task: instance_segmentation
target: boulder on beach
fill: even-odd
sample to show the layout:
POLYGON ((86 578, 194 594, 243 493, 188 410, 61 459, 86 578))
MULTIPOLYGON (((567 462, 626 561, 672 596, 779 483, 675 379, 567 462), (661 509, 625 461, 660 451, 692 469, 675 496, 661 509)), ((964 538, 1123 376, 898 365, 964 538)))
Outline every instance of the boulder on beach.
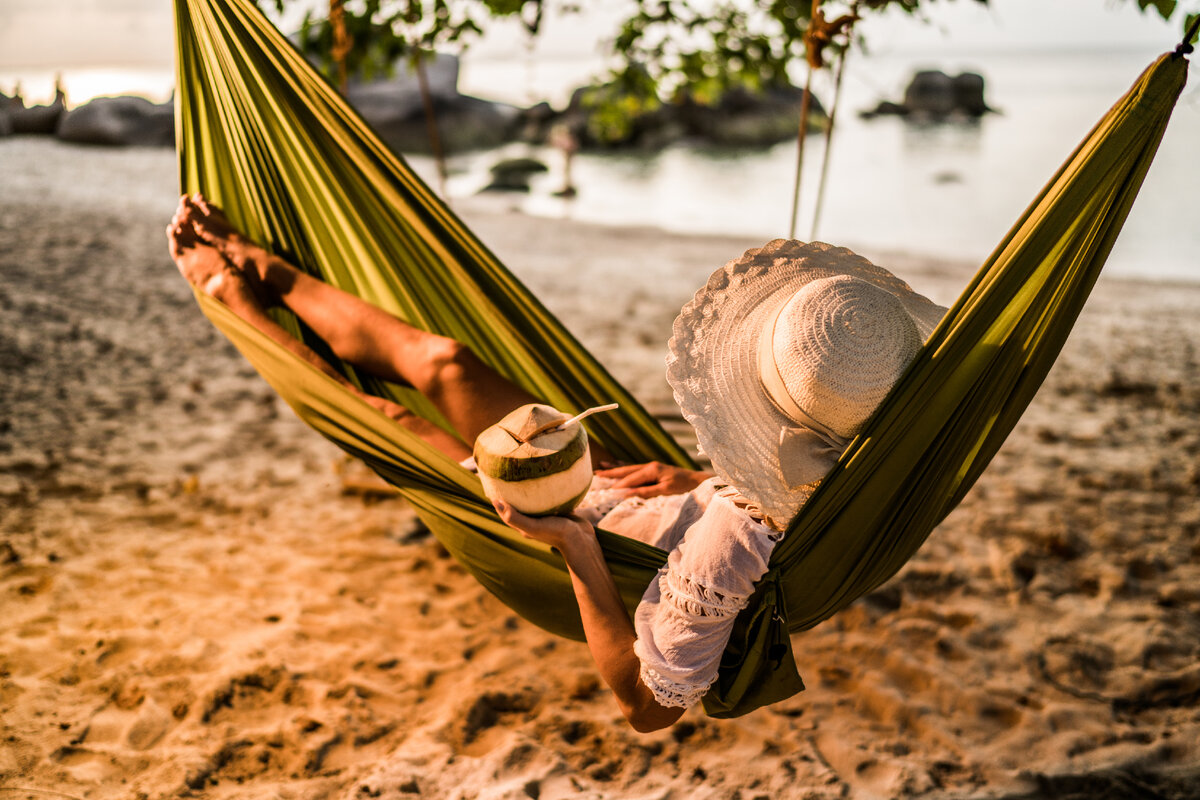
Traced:
POLYGON ((903 102, 882 101, 873 109, 859 113, 865 118, 887 115, 909 116, 921 121, 947 121, 978 118, 992 110, 984 100, 985 78, 978 73, 966 72, 951 76, 939 70, 922 70, 915 73, 905 90, 903 102))
POLYGON ((0 92, 0 137, 11 135, 13 133, 10 109, 18 105, 17 100, 0 92))
MULTIPOLYGON (((519 113, 517 108, 460 94, 457 88, 459 61, 454 55, 439 54, 424 67, 435 116, 436 125, 443 152, 456 152, 497 146, 511 140, 515 135, 519 113)), ((346 96, 352 105, 393 149, 402 152, 428 153, 432 151, 429 128, 417 75, 402 61, 396 65, 394 76, 385 79, 369 81, 351 81, 346 96)))
POLYGON ((174 111, 172 102, 156 104, 143 97, 122 96, 97 98, 67 113, 58 126, 57 135, 60 140, 74 143, 116 146, 174 146, 174 111))
MULTIPOLYGON (((433 105, 438 138, 444 153, 453 153, 495 147, 511 140, 517 115, 516 108, 467 96, 460 95, 453 99, 434 99, 433 105)), ((388 145, 398 152, 427 154, 433 152, 428 121, 419 97, 415 104, 389 102, 385 99, 373 98, 366 100, 361 94, 351 101, 363 117, 388 145)))
POLYGON ((491 182, 480 191, 487 192, 506 191, 527 192, 531 189, 529 182, 532 175, 548 172, 548 168, 545 163, 537 159, 525 157, 501 159, 491 167, 491 182))
POLYGON ((547 101, 543 101, 529 107, 519 110, 516 124, 517 138, 522 141, 532 143, 548 143, 550 136, 550 131, 560 116, 547 101))
POLYGON ((11 127, 11 133, 19 134, 53 135, 61 117, 65 111, 65 98, 60 92, 51 105, 26 107, 20 97, 10 99, 7 114, 11 127))

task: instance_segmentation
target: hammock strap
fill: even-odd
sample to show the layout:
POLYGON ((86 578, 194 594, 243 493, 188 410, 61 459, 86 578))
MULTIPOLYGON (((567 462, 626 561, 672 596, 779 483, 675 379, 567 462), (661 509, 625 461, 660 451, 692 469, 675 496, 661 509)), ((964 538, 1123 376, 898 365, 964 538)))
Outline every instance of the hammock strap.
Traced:
POLYGON ((1193 52, 1194 48, 1192 43, 1200 32, 1200 15, 1198 13, 1185 33, 1184 37, 1174 51, 1174 55, 1181 58, 1193 52))

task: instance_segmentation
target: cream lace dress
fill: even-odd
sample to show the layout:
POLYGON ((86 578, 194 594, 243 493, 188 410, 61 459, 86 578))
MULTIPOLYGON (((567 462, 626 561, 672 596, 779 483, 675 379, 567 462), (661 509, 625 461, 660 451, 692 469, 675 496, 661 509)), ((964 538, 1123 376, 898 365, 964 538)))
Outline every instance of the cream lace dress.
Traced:
POLYGON ((646 542, 669 552, 667 564, 647 588, 633 618, 636 632, 635 652, 640 661, 640 676, 661 706, 686 708, 698 701, 716 679, 720 660, 738 613, 745 607, 757 580, 765 573, 770 553, 782 535, 751 515, 755 511, 735 490, 711 478, 689 493, 648 498, 624 498, 623 491, 609 488, 610 481, 597 477, 577 513, 608 531, 646 542))

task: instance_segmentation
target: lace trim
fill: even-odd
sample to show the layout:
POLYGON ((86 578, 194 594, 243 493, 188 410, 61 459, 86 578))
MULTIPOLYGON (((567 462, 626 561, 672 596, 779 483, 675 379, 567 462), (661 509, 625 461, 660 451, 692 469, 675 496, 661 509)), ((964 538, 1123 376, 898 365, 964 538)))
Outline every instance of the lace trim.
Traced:
POLYGON ((605 516, 617 506, 628 499, 628 489, 591 489, 580 504, 580 508, 594 508, 601 517, 605 516))
MULTIPOLYGON (((771 529, 772 533, 771 539, 776 542, 780 540, 790 520, 781 525, 769 516, 765 512, 759 504, 747 498, 736 488, 727 484, 719 483, 715 485, 716 495, 728 499, 738 508, 743 511, 755 521, 771 529)), ((807 490, 806 499, 822 481, 818 481, 800 488, 802 491, 807 490)))
POLYGON ((640 670, 640 679, 651 691, 657 703, 664 707, 688 708, 696 703, 708 689, 710 684, 698 686, 692 684, 676 682, 663 676, 655 670, 643 664, 640 670))
POLYGON ((721 618, 736 616, 747 604, 749 598, 728 596, 712 590, 698 582, 669 570, 665 570, 666 580, 660 583, 663 598, 680 610, 692 616, 700 617, 721 618))

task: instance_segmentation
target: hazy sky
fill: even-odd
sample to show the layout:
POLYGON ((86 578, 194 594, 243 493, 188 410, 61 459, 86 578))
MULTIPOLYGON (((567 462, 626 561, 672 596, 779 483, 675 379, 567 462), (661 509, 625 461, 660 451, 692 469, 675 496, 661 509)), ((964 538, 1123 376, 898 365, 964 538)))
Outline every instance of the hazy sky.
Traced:
MULTIPOLYGON (((969 0, 945 1, 933 5, 934 25, 922 26, 902 17, 875 21, 864 31, 877 52, 917 50, 932 51, 1060 46, 1168 48, 1170 41, 1179 38, 1178 23, 1168 26, 1152 16, 1139 14, 1132 0, 993 0, 990 9, 969 0)), ((130 67, 170 67, 172 60, 172 0, 0 0, 0 70, 31 68, 130 67)), ((605 29, 604 20, 620 17, 620 0, 592 0, 587 20, 577 18, 551 26, 537 49, 544 53, 577 53, 605 29)), ((510 49, 524 54, 514 30, 502 30, 473 49, 494 57, 510 49)), ((1183 0, 1183 7, 1200 9, 1200 0, 1183 0)))

